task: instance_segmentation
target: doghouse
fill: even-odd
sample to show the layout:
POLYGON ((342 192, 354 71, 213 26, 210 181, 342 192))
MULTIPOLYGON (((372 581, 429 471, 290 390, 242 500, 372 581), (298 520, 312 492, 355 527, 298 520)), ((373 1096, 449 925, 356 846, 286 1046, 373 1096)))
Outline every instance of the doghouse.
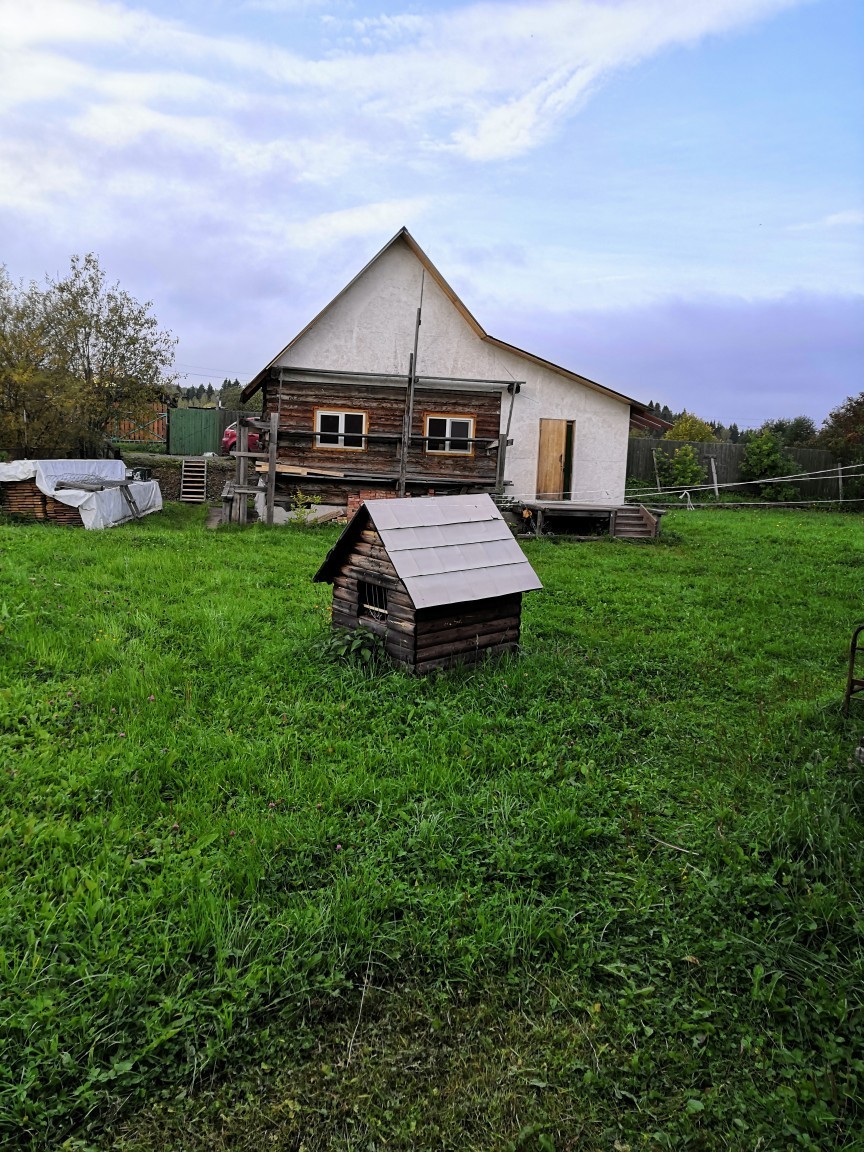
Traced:
POLYGON ((390 659, 419 674, 515 649, 519 643, 522 593, 543 587, 489 495, 479 495, 374 500, 361 505, 313 579, 333 584, 333 627, 353 629, 362 624, 382 637, 390 659))

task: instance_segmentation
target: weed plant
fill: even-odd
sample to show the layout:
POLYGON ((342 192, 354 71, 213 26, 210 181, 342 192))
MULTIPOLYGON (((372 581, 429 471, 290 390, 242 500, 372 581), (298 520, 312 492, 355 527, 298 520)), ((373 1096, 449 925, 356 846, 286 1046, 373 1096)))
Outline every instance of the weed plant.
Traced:
POLYGON ((660 543, 527 541, 545 590, 526 597, 520 655, 424 679, 325 659, 330 589, 310 583, 337 530, 204 530, 201 511, 171 506, 161 515, 99 534, 46 525, 0 525, 0 1119, 5 1146, 144 1150, 229 1148, 736 1149, 862 1148, 864 1056, 861 768, 850 757, 864 726, 864 704, 840 717, 848 638, 862 611, 864 523, 850 517, 798 513, 670 513, 660 543))

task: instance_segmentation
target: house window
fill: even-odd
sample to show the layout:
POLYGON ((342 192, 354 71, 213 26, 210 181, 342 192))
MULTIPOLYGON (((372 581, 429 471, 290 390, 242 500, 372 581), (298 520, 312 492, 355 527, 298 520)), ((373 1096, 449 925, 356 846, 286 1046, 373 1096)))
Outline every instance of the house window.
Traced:
POLYGON ((382 622, 386 621, 387 615, 387 592, 384 587, 363 581, 359 581, 358 590, 358 618, 382 622))
POLYGON ((366 416, 365 412, 315 409, 315 448, 363 450, 365 442, 363 438, 366 432, 366 416))
POLYGON ((438 454, 460 454, 473 455, 474 417, 450 415, 429 415, 425 419, 426 452, 438 454))

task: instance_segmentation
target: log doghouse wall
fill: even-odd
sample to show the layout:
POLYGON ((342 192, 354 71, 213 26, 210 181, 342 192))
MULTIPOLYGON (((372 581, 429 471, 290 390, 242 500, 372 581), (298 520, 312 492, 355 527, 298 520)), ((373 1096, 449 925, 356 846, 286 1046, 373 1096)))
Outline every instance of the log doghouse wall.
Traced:
POLYGON ((489 495, 387 500, 361 505, 314 579, 333 583, 332 627, 352 630, 361 624, 382 637, 390 660, 420 674, 516 649, 519 645, 522 592, 542 587, 489 495))

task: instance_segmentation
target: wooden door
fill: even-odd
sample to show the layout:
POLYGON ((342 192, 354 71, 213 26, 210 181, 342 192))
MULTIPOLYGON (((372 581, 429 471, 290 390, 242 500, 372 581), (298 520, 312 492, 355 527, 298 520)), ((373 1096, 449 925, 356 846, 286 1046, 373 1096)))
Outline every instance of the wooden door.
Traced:
POLYGON ((564 483, 565 457, 568 421, 564 420, 540 418, 540 422, 536 498, 542 500, 562 500, 564 496, 564 483))

